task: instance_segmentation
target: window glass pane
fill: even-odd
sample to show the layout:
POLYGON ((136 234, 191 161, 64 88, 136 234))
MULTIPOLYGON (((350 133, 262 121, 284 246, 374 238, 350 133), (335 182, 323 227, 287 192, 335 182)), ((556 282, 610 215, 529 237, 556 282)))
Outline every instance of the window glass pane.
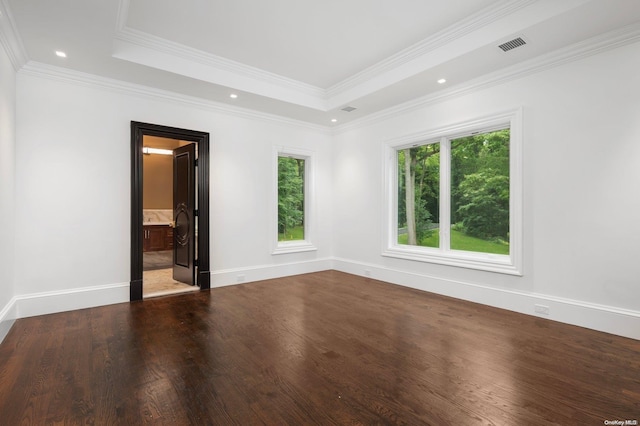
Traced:
POLYGON ((398 188, 398 244, 414 245, 429 247, 439 247, 439 211, 440 153, 440 143, 434 143, 400 150, 397 152, 398 188))
POLYGON ((451 140, 451 234, 450 249, 509 255, 509 149, 510 133, 509 129, 495 131, 451 140))
POLYGON ((305 160, 296 158, 286 157, 278 157, 278 241, 304 240, 304 190, 305 168, 305 160))

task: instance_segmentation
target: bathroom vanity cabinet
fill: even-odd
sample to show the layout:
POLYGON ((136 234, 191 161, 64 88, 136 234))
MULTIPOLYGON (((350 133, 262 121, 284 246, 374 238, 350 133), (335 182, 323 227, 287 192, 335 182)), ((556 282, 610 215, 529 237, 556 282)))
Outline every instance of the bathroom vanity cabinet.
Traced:
POLYGON ((173 249, 173 229, 168 225, 144 225, 143 230, 143 252, 169 250, 173 249))

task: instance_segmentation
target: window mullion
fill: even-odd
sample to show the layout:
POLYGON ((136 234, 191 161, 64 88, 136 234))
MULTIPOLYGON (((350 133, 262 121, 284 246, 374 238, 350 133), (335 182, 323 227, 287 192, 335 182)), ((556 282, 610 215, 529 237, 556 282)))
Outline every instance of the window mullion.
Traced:
POLYGON ((450 139, 443 137, 440 142, 440 203, 439 214, 440 250, 446 252, 450 251, 450 233, 451 225, 450 221, 451 217, 450 211, 451 197, 451 163, 450 159, 451 155, 451 144, 450 139))

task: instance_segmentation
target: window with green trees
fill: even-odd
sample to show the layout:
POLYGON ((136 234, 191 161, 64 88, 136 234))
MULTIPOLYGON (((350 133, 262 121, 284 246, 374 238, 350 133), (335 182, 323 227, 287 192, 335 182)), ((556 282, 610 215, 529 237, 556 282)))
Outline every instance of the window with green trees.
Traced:
POLYGON ((279 156, 278 159, 278 241, 296 241, 305 239, 304 225, 305 217, 305 159, 299 158, 279 156))
POLYGON ((314 244, 315 236, 315 203, 314 188, 315 152, 293 147, 273 146, 273 185, 272 254, 275 255, 318 250, 314 244))
POLYGON ((510 129, 495 131, 451 140, 451 234, 450 249, 502 254, 509 254, 509 151, 510 129))
POLYGON ((386 234, 383 255, 421 261, 520 275, 522 262, 522 109, 517 109, 492 116, 418 134, 410 135, 387 142, 385 195, 388 207, 384 215, 386 234))
MULTIPOLYGON (((509 150, 510 132, 508 128, 447 140, 450 165, 449 188, 450 201, 447 221, 450 228, 449 249, 499 254, 509 254, 509 150)), ((437 142, 402 149, 397 151, 398 167, 398 243, 428 247, 442 247, 440 228, 443 222, 440 216, 440 185, 442 170, 441 143, 437 142)))

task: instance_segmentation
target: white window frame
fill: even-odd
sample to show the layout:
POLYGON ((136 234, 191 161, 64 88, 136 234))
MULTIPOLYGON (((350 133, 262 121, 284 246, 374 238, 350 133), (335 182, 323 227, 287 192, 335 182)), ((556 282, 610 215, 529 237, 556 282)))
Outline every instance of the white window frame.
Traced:
POLYGON ((522 108, 507 111, 449 126, 426 131, 387 141, 384 145, 385 189, 385 210, 383 216, 383 256, 405 259, 514 275, 523 275, 523 210, 522 206, 523 188, 522 145, 523 141, 522 118, 522 108), (478 132, 483 133, 505 128, 510 128, 510 177, 510 213, 510 255, 503 255, 450 249, 450 140, 466 136, 478 132), (436 248, 398 244, 398 175, 397 154, 399 150, 435 142, 440 142, 440 247, 436 248))
POLYGON ((273 188, 272 195, 273 203, 272 232, 272 255, 276 255, 310 251, 314 251, 318 249, 313 243, 315 235, 315 190, 314 186, 315 161, 313 152, 301 149, 281 146, 276 146, 273 150, 273 188), (305 160, 304 191, 304 240, 288 241, 278 241, 278 157, 289 157, 305 160))

